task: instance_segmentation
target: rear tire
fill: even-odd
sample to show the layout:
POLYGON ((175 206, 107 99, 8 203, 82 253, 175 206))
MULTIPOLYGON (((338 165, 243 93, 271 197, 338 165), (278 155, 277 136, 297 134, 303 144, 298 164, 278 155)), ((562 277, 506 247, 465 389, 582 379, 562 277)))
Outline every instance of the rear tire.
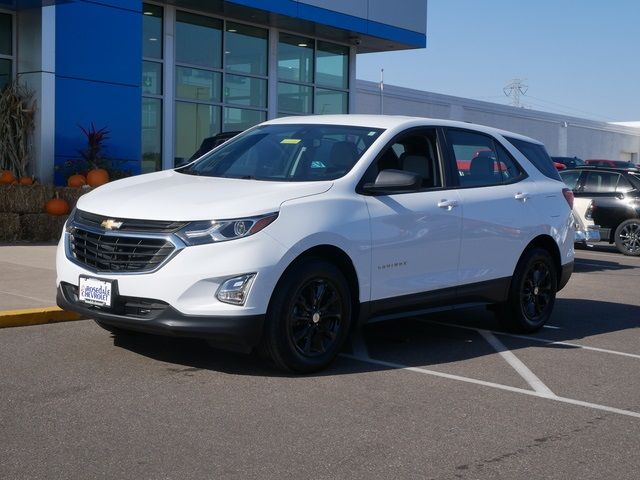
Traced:
POLYGON ((621 223, 616 230, 614 236, 616 248, 625 255, 630 256, 640 256, 640 219, 630 219, 621 223))
POLYGON ((263 338, 259 350, 267 352, 277 366, 282 369, 298 373, 311 373, 324 369, 334 360, 344 343, 350 330, 352 311, 352 298, 348 283, 338 267, 321 259, 307 258, 297 263, 286 272, 276 286, 268 309, 263 338))
POLYGON ((555 301, 558 282, 557 271, 552 258, 548 251, 542 248, 533 248, 526 251, 519 261, 514 275, 511 282, 507 301, 499 305, 496 311, 499 320, 506 329, 522 333, 531 333, 541 328, 549 319, 552 313, 555 301))

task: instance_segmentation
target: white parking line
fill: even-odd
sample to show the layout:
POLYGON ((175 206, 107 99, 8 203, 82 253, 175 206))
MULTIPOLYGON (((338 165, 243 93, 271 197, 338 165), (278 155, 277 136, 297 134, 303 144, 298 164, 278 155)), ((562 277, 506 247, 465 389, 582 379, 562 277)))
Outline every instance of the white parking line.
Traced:
MULTIPOLYGON (((587 346, 578 344, 560 341, 556 341, 524 335, 514 334, 503 332, 486 330, 494 334, 515 338, 523 339, 545 344, 550 345, 558 345, 605 353, 632 358, 640 359, 640 355, 600 348, 587 346)), ((457 324, 421 319, 415 319, 421 322, 469 330, 478 331, 478 328, 470 327, 457 324)))
POLYGON ((555 395, 524 363, 520 360, 494 335, 490 332, 485 330, 477 330, 480 334, 513 369, 540 395, 550 397, 555 395))
POLYGON ((568 398, 553 395, 553 396, 546 395, 538 392, 480 380, 445 373, 417 367, 413 367, 386 361, 346 354, 341 354, 344 357, 363 362, 395 369, 406 370, 432 376, 444 378, 498 389, 527 395, 568 404, 585 407, 631 417, 640 418, 640 412, 636 412, 568 398))
POLYGON ((16 293, 4 291, 0 291, 0 294, 4 294, 18 297, 31 300, 37 301, 44 304, 50 305, 53 302, 44 299, 28 296, 16 293))

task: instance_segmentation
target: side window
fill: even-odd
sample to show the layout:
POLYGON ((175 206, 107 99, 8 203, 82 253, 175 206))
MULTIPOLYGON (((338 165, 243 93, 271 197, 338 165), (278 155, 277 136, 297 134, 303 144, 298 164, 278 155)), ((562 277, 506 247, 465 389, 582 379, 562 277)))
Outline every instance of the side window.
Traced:
POLYGON ((386 146, 376 163, 370 167, 365 176, 365 183, 373 182, 381 171, 390 169, 401 170, 418 174, 422 177, 422 188, 434 188, 442 186, 440 167, 437 144, 437 135, 435 129, 425 129, 423 130, 416 130, 396 138, 391 144, 386 146))
POLYGON ((510 175, 519 176, 517 168, 506 152, 497 153, 495 144, 490 137, 472 132, 455 130, 447 130, 448 141, 452 149, 457 168, 461 186, 484 186, 499 185, 505 182, 510 175))
POLYGON ((583 190, 584 193, 611 193, 615 192, 618 181, 619 174, 611 172, 601 171, 603 172, 589 171, 587 176, 583 190))
POLYGON ((617 192, 625 193, 630 191, 633 190, 633 186, 631 184, 624 176, 620 175, 619 178, 616 189, 616 193, 617 192))
POLYGON ((563 181, 570 189, 575 190, 580 176, 581 172, 577 171, 570 171, 568 172, 560 172, 560 176, 563 181))
POLYGON ((519 166, 515 162, 511 156, 499 143, 495 143, 499 162, 499 168, 502 178, 503 183, 509 183, 523 176, 523 172, 519 166))
POLYGON ((511 138, 505 138, 518 150, 544 175, 555 180, 561 180, 557 170, 543 145, 536 144, 522 140, 511 138))

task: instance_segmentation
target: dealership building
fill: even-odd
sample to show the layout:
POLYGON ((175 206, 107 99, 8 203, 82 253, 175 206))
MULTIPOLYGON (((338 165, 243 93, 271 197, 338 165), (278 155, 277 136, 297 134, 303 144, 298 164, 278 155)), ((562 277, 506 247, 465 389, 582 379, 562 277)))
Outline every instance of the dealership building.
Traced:
POLYGON ((380 89, 376 83, 355 80, 357 54, 427 47, 427 0, 181 0, 144 2, 136 0, 0 0, 0 87, 15 77, 33 90, 37 101, 33 172, 40 181, 63 183, 69 162, 76 160, 86 141, 80 127, 108 128, 106 155, 134 174, 169 168, 193 155, 203 139, 221 132, 242 130, 264 120, 289 115, 341 113, 380 113, 424 116, 461 120, 509 129, 544 141, 552 155, 631 159, 637 162, 640 151, 640 127, 604 123, 391 86, 380 89))
POLYGON ((426 0, 402 0, 396 3, 383 0, 179 0, 145 3, 135 0, 0 0, 0 84, 16 76, 36 93, 35 176, 44 181, 63 182, 64 163, 77 158, 85 140, 79 127, 106 127, 110 133, 106 144, 108 157, 120 160, 120 166, 137 174, 173 167, 175 163, 194 154, 203 139, 223 131, 241 130, 264 120, 284 115, 347 113, 355 110, 355 65, 357 53, 426 47, 426 0))

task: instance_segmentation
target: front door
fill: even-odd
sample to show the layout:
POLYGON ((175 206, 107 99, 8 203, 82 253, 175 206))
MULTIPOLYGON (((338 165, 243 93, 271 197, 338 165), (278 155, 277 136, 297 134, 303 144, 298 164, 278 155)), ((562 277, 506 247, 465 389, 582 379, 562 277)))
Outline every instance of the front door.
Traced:
POLYGON ((397 194, 366 196, 371 221, 372 243, 372 265, 371 300, 390 299, 386 306, 390 309, 418 303, 427 298, 419 294, 456 286, 458 279, 458 262, 462 221, 460 199, 457 191, 443 188, 444 182, 442 164, 436 128, 422 128, 411 130, 393 140, 368 172, 371 180, 383 169, 397 169, 418 173, 422 178, 422 187, 414 191, 397 194))

